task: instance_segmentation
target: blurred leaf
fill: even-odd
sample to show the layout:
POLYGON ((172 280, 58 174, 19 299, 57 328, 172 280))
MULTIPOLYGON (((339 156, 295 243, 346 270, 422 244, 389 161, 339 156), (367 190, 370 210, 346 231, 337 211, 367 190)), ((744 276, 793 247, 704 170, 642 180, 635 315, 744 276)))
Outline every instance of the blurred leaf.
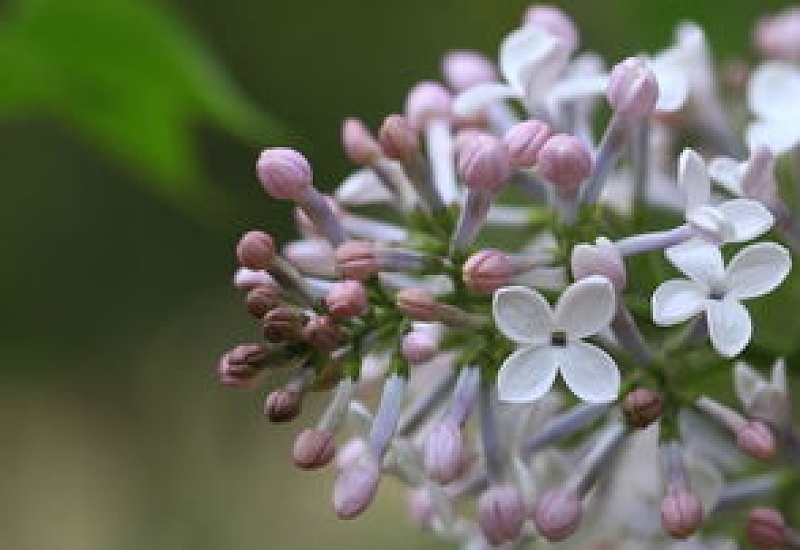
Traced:
POLYGON ((197 123, 206 122, 246 139, 263 139, 280 131, 278 123, 259 112, 232 84, 211 55, 181 21, 163 6, 148 0, 16 0, 7 10, 5 19, 0 26, 0 118, 22 114, 54 116, 68 122, 104 148, 144 172, 144 180, 159 192, 179 201, 190 199, 203 189, 202 171, 192 141, 192 130, 197 123))

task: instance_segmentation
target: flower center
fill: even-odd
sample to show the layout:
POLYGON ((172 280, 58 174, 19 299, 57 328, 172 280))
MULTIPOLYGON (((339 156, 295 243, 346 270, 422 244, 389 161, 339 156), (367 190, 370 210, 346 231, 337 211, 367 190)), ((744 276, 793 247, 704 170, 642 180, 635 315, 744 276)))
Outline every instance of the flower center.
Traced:
POLYGON ((567 335, 565 331, 554 331, 551 335, 551 345, 557 347, 565 347, 567 343, 567 335))

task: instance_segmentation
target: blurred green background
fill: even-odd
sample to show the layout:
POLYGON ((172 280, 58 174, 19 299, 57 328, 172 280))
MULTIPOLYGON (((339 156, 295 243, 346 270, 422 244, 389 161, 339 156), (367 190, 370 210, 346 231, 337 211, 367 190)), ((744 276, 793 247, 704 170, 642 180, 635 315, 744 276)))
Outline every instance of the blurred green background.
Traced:
MULTIPOLYGON (((361 548, 435 548, 435 541, 409 529, 396 487, 384 485, 377 505, 353 525, 335 520, 329 506, 330 474, 300 474, 287 461, 292 435, 302 425, 271 427, 259 415, 261 392, 241 393, 216 386, 215 362, 222 350, 256 335, 231 286, 234 240, 245 228, 259 227, 289 239, 288 208, 263 196, 251 173, 255 156, 262 146, 291 142, 309 154, 321 186, 333 186, 349 169, 337 145, 341 118, 359 114, 374 127, 383 115, 400 109, 407 88, 422 78, 436 78, 440 54, 455 48, 475 48, 494 56, 503 34, 516 26, 527 3, 520 0, 408 0, 404 2, 274 0, 14 0, 0 3, 0 323, 0 547, 18 550, 248 549, 361 548)), ((782 1, 578 0, 558 3, 575 15, 586 45, 612 60, 669 45, 674 23, 689 18, 705 25, 718 60, 750 56, 749 29, 754 17, 790 4, 782 1)))

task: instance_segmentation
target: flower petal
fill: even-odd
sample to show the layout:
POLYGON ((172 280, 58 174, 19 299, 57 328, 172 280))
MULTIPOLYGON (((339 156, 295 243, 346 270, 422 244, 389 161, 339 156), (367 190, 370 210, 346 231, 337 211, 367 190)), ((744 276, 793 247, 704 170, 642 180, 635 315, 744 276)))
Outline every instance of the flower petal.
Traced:
POLYGON ((620 372, 613 358, 603 350, 591 344, 577 340, 569 342, 566 348, 558 351, 557 360, 566 384, 575 395, 582 400, 589 402, 608 402, 617 399, 620 387, 620 372))
POLYGON ((542 397, 550 390, 555 380, 558 368, 550 346, 533 346, 520 349, 508 356, 498 372, 497 385, 498 396, 501 401, 521 403, 533 401, 542 397))
POLYGON ((766 387, 767 384, 761 375, 747 364, 743 362, 737 362, 734 367, 734 388, 739 401, 744 405, 745 409, 749 409, 757 393, 766 387))
POLYGON ((659 112, 671 112, 676 111, 682 107, 686 100, 688 95, 689 89, 688 83, 683 71, 668 62, 657 61, 652 63, 651 67, 658 83, 659 93, 655 108, 659 112))
POLYGON ((608 75, 604 75, 581 76, 566 78, 555 85, 550 92, 550 101, 556 103, 581 99, 604 94, 608 85, 608 75))
POLYGON ((551 52, 558 45, 556 40, 551 34, 541 27, 536 25, 527 25, 510 33, 505 39, 501 45, 499 56, 500 69, 505 79, 511 87, 521 91, 525 88, 526 80, 529 75, 531 66, 535 65, 551 52))
POLYGON ((708 204, 710 200, 710 182, 705 162, 694 150, 686 148, 680 156, 679 163, 678 184, 686 198, 686 210, 688 211, 694 208, 708 204))
POLYGON ((723 214, 733 230, 733 235, 728 240, 732 242, 745 242, 756 238, 769 230, 774 222, 774 218, 768 209, 759 202, 748 199, 733 199, 722 203, 717 207, 723 214))
POLYGON ((706 314, 710 338, 712 346, 721 356, 731 358, 739 354, 748 344, 752 335, 752 323, 749 313, 743 305, 734 299, 724 299, 722 300, 707 300, 706 305, 706 314))
POLYGON ((564 292, 556 305, 554 317, 556 327, 565 331, 573 338, 582 338, 596 334, 608 326, 613 318, 616 308, 616 297, 611 282, 605 277, 593 275, 580 280, 569 286, 564 292))
POLYGON ((711 178, 732 194, 740 197, 743 193, 742 187, 743 167, 741 163, 735 159, 728 157, 715 157, 708 165, 708 171, 711 178))
POLYGON ((668 248, 665 252, 667 259, 679 270, 692 280, 709 289, 721 285, 725 275, 725 270, 722 256, 717 247, 697 239, 668 248))
POLYGON ((656 325, 663 326, 668 326, 680 323, 685 321, 702 311, 704 307, 705 297, 705 289, 695 282, 682 279, 673 279, 663 283, 657 288, 652 297, 651 304, 653 320, 656 325))
POLYGON ((800 142, 800 127, 795 119, 789 118, 785 119, 759 119, 749 125, 746 132, 746 139, 748 146, 751 150, 761 147, 765 147, 777 155, 787 152, 800 142))
POLYGON ((790 272, 792 263, 791 255, 787 249, 782 246, 772 242, 761 242, 749 246, 739 251, 731 260, 726 270, 725 279, 728 296, 740 300, 752 298, 764 295, 770 292, 780 285, 790 272))
POLYGON ((752 75, 748 83, 747 96, 748 103, 753 113, 762 118, 777 120, 787 117, 792 118, 800 114, 800 110, 797 106, 797 99, 800 95, 800 70, 788 63, 782 62, 767 62, 758 67, 752 75))
POLYGON ((536 344, 548 342, 550 338, 554 327, 552 310, 548 302, 536 291, 526 287, 514 286, 499 289, 494 295, 493 304, 493 314, 497 327, 506 337, 515 342, 525 344, 536 344))
POLYGON ((471 117, 476 115, 492 103, 521 95, 508 85, 497 83, 487 83, 472 87, 461 93, 455 100, 453 104, 453 112, 457 115, 463 117, 471 117))
POLYGON ((785 361, 783 358, 779 358, 774 362, 771 375, 771 384, 776 390, 785 394, 788 392, 785 361))

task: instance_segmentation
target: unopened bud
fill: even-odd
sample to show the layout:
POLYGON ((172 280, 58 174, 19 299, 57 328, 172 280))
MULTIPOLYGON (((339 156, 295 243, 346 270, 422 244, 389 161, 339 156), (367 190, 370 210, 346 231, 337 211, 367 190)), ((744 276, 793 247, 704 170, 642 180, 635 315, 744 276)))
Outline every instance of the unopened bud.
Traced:
POLYGON ((266 233, 259 231, 249 231, 242 236, 237 245, 236 250, 237 259, 243 267, 253 270, 265 270, 270 267, 275 257, 275 246, 272 237, 266 233))
POLYGON ((558 488, 547 491, 536 504, 534 514, 534 520, 539 533, 550 542, 560 542, 572 535, 577 529, 582 518, 583 508, 581 500, 573 490, 558 488))
POLYGON ((435 511, 429 490, 423 487, 408 490, 406 497, 406 506, 409 517, 414 524, 421 528, 428 528, 432 526, 435 517, 435 511))
POLYGON ((753 545, 761 550, 770 550, 776 548, 783 547, 788 541, 788 529, 781 513, 775 509, 763 507, 758 507, 750 510, 748 514, 746 529, 747 538, 753 545))
POLYGON ((314 348, 323 351, 332 351, 340 347, 345 339, 344 333, 339 325, 330 317, 326 315, 319 315, 310 318, 302 328, 302 337, 314 348))
POLYGON ((449 483, 458 478, 462 471, 462 465, 464 461, 465 450, 463 436, 457 423, 449 420, 445 420, 438 423, 428 432, 423 451, 424 466, 431 478, 443 484, 449 483))
POLYGON ((489 543, 496 546, 516 539, 520 536, 525 519, 526 511, 525 503, 519 490, 515 486, 506 485, 492 487, 482 494, 478 502, 478 522, 484 535, 489 543))
POLYGON ((482 293, 490 294, 500 288, 508 285, 513 274, 513 266, 509 256, 498 250, 483 250, 473 254, 463 265, 463 278, 466 285, 471 290, 482 293))
POLYGON ((492 135, 479 132, 470 132, 467 138, 459 140, 457 164, 458 173, 465 185, 471 189, 489 192, 494 192, 504 185, 511 175, 511 165, 505 145, 500 139, 492 135))
POLYGON ((542 176, 557 187, 569 191, 574 191, 591 174, 593 162, 591 155, 586 146, 576 137, 566 134, 556 134, 546 141, 538 156, 538 166, 542 176))
POLYGON ((403 314, 417 321, 439 321, 442 309, 442 305, 436 299, 433 294, 423 288, 415 287, 411 287, 399 291, 396 296, 396 302, 398 310, 403 314))
POLYGON ((775 15, 763 17, 757 22, 754 32, 754 40, 756 47, 762 55, 768 58, 786 61, 797 61, 800 57, 800 7, 791 7, 775 15))
POLYGON ((776 444, 774 436, 771 429, 761 421, 755 420, 746 422, 735 434, 737 445, 743 452, 752 457, 759 460, 770 460, 774 458, 776 453, 776 444))
POLYGON ((682 539, 690 536, 698 530, 704 519, 703 504, 697 495, 684 489, 679 489, 669 493, 661 501, 661 520, 663 529, 673 537, 682 539))
POLYGON ((645 60, 637 57, 626 58, 612 69, 607 90, 607 98, 613 110, 618 114, 628 119, 640 119, 648 117, 653 111, 659 96, 659 87, 655 76, 645 60))
POLYGON ((419 152, 419 139, 417 133, 411 126, 408 121, 404 116, 395 114, 385 118, 379 131, 379 141, 384 154, 390 158, 402 161, 407 160, 411 158, 419 152))
POLYGON ((405 113, 412 128, 419 130, 424 129, 430 120, 437 119, 449 119, 451 112, 452 96, 448 90, 438 82, 424 81, 413 87, 407 95, 405 105, 405 113))
POLYGON ((516 124, 507 131, 503 138, 509 153, 509 157, 513 166, 520 168, 528 168, 537 164, 539 153, 546 142, 553 134, 549 124, 535 119, 531 119, 516 124))
POLYGON ((637 388, 627 394, 624 400, 622 408, 625 419, 629 426, 636 428, 645 428, 660 418, 663 410, 663 397, 658 393, 646 388, 637 388))
POLYGON ((336 449, 333 433, 327 430, 322 430, 311 428, 307 428, 298 435, 295 441, 292 452, 292 457, 294 462, 299 468, 306 469, 314 469, 321 468, 329 464, 335 455, 336 449))
POLYGON ((288 389, 281 389, 272 392, 267 396, 264 406, 264 412, 271 422, 277 423, 288 422, 297 417, 301 410, 302 400, 302 392, 288 389))
POLYGON ((267 285, 261 285, 251 289, 245 297, 245 305, 249 313, 255 317, 260 319, 269 311, 278 306, 280 302, 280 289, 275 283, 267 285))
POLYGON ((445 56, 442 63, 442 71, 449 86, 457 92, 461 92, 478 85, 497 81, 497 72, 492 62, 480 53, 471 51, 452 51, 445 56))
POLYGON ((341 136, 344 150, 349 159, 355 164, 361 166, 367 166, 371 164, 382 155, 381 147, 365 125, 360 120, 353 118, 349 118, 344 121, 342 127, 341 136))
POLYGON ((325 304, 332 317, 337 318, 345 318, 361 316, 365 314, 368 308, 368 300, 366 291, 364 287, 360 282, 353 280, 335 282, 325 297, 325 304))
POLYGON ((308 194, 312 187, 313 179, 313 173, 310 165, 304 156, 295 150, 286 148, 273 148, 262 151, 256 165, 257 174, 265 191, 274 198, 289 200, 297 202, 302 201, 308 194))
POLYGON ((270 351, 266 346, 259 344, 243 344, 235 347, 225 352, 219 360, 217 368, 220 382, 227 386, 246 389, 251 388, 264 368, 265 362, 270 351))
POLYGON ((606 238, 599 237, 593 245, 583 243, 576 245, 573 249, 571 259, 571 267, 575 280, 580 280, 590 276, 597 275, 603 276, 609 280, 616 291, 621 292, 625 289, 627 282, 626 270, 623 258, 618 248, 606 238))
POLYGON ((377 491, 380 479, 380 468, 374 460, 368 457, 364 457, 351 464, 341 471, 334 484, 333 497, 333 504, 335 512, 340 519, 353 519, 362 513, 373 501, 377 491))
POLYGON ((412 330, 404 335, 401 341, 401 352, 404 359, 413 365, 417 365, 425 363, 433 359, 438 351, 438 346, 437 339, 432 335, 430 331, 422 330, 412 330))
POLYGON ((576 26, 574 22, 566 13, 556 6, 544 4, 535 4, 528 9, 524 16, 523 21, 526 24, 534 24, 543 28, 560 41, 564 47, 571 51, 575 51, 579 44, 579 34, 576 26))
POLYGON ((267 312, 263 319, 262 327, 265 338, 272 342, 284 342, 296 340, 302 337, 301 332, 305 319, 303 312, 291 306, 279 306, 267 312))
POLYGON ((364 280, 374 275, 378 272, 378 264, 376 256, 376 248, 374 243, 370 241, 356 240, 351 240, 343 243, 336 249, 335 256, 337 267, 342 276, 348 279, 360 280, 364 280))

